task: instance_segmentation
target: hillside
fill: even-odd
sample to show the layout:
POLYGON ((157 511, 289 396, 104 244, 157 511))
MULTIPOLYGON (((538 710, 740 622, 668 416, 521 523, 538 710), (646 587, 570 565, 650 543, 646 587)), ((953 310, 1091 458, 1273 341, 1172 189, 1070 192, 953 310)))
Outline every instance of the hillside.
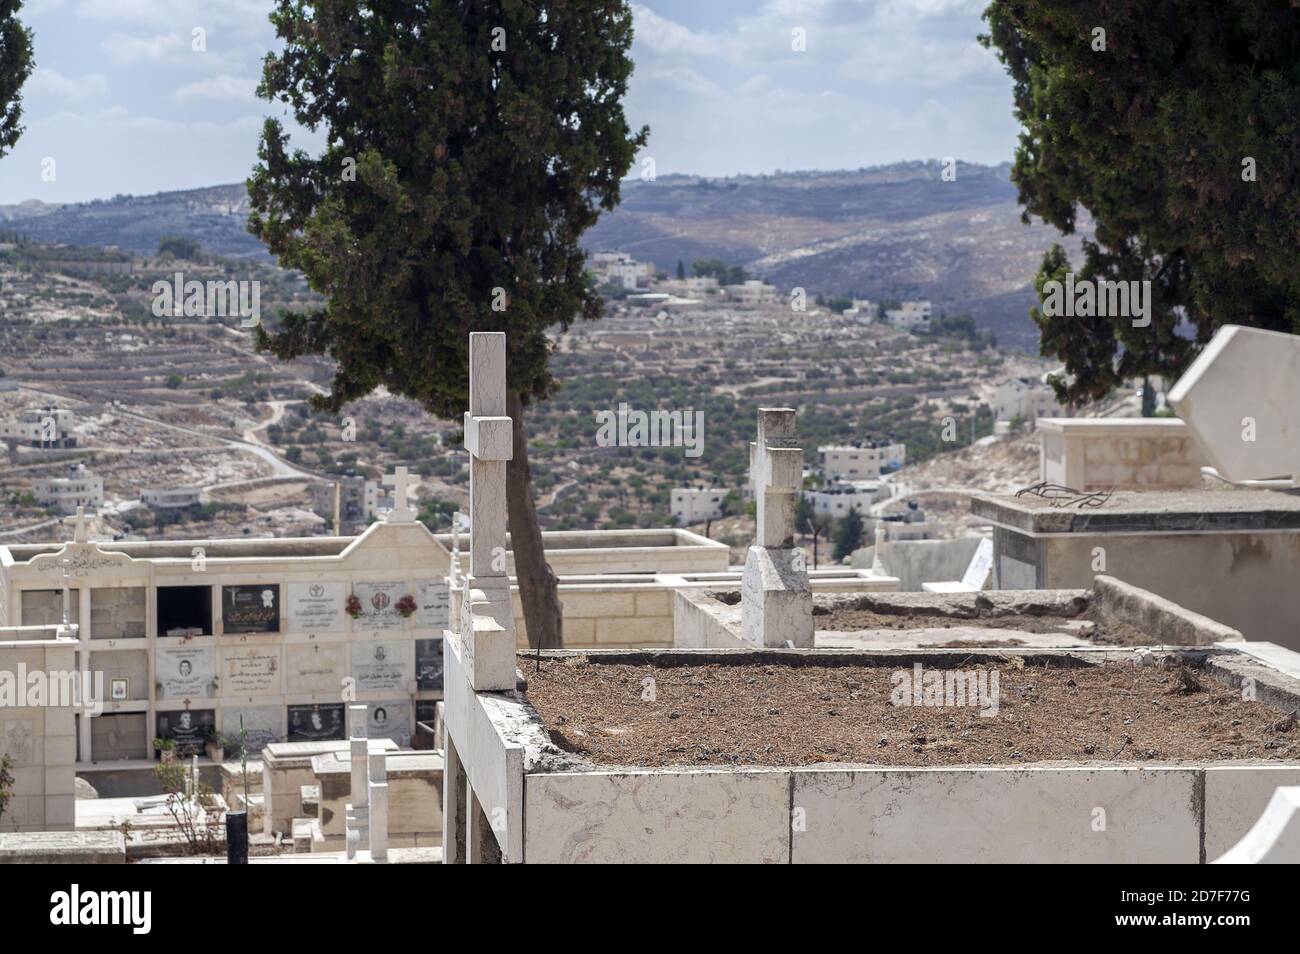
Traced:
MULTIPOLYGON (((1026 315, 1032 302, 1031 282, 1044 251, 1060 237, 1049 226, 1023 224, 1008 166, 958 165, 956 181, 943 182, 939 162, 910 162, 853 171, 792 173, 713 179, 677 175, 625 182, 621 207, 604 215, 584 240, 589 249, 622 249, 669 272, 679 259, 714 258, 741 265, 785 289, 800 286, 814 293, 889 299, 930 298, 939 310, 970 313, 1006 345, 1036 351, 1036 332, 1026 315)), ((267 257, 264 247, 243 229, 249 203, 242 183, 146 196, 126 196, 63 207, 35 202, 0 207, 0 222, 40 242, 117 246, 142 254, 153 254, 161 236, 179 234, 198 239, 206 249, 231 257, 267 257)), ((1065 244, 1077 255, 1077 238, 1065 244)))

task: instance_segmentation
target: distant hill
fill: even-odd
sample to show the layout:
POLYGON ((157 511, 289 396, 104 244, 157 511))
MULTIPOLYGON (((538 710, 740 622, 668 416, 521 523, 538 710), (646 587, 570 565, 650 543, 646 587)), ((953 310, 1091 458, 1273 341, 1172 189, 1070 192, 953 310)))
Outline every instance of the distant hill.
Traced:
MULTIPOLYGON (((993 166, 958 164, 956 181, 943 182, 939 162, 907 162, 857 171, 790 173, 722 179, 676 176, 624 183, 621 204, 586 234, 588 248, 619 249, 672 273, 678 259, 715 258, 743 266, 786 290, 803 286, 809 293, 850 294, 873 299, 929 298, 943 311, 970 313, 981 327, 995 331, 1001 343, 1037 351, 1037 332, 1027 314, 1034 300, 1032 284, 1043 254, 1054 241, 1061 241, 1078 261, 1078 236, 1063 241, 1055 229, 1041 224, 1023 225, 1009 164, 993 166)), ((1090 234, 1091 221, 1083 217, 1080 230, 1090 234)))
POLYGON ((160 238, 171 235, 191 236, 209 250, 225 256, 270 258, 264 246, 244 229, 249 206, 245 185, 241 183, 141 196, 116 196, 111 199, 72 204, 25 203, 0 207, 0 227, 12 229, 35 241, 90 246, 115 245, 144 256, 156 253, 160 238))
MULTIPOLYGON (((812 294, 850 294, 877 299, 931 298, 939 310, 970 313, 981 327, 995 331, 1001 343, 1036 350, 1037 334, 1026 314, 1033 301, 1031 282, 1043 254, 1060 236, 1047 225, 1023 225, 1008 165, 986 166, 959 163, 955 182, 942 181, 939 162, 902 163, 854 171, 785 173, 720 179, 675 175, 624 183, 622 204, 588 232, 583 242, 589 250, 620 249, 672 273, 678 259, 714 258, 741 265, 785 289, 800 286, 812 294)), ((243 183, 61 206, 35 202, 0 207, 0 225, 44 242, 118 246, 140 254, 153 254, 163 235, 184 235, 197 239, 206 249, 231 257, 269 257, 264 247, 243 229, 249 204, 243 183)), ((1077 236, 1065 245, 1077 257, 1077 236)))

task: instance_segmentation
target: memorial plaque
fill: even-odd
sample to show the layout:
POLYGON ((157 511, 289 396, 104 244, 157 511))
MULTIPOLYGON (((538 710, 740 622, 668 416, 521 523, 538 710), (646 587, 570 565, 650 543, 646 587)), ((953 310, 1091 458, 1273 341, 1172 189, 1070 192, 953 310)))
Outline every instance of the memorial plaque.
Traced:
POLYGON ((437 715, 437 708, 438 702, 434 700, 417 700, 415 703, 415 713, 416 721, 427 724, 431 730, 435 723, 437 715))
POLYGON ((157 699, 177 699, 206 697, 214 695, 215 659, 213 650, 196 648, 158 648, 156 652, 156 680, 157 699))
POLYGON ((411 737, 411 710, 409 702, 398 701, 368 703, 368 737, 372 739, 388 738, 403 746, 409 746, 411 737))
POLYGON ((286 694, 306 693, 338 693, 343 685, 346 664, 345 643, 286 644, 287 657, 286 694))
POLYGON ((222 587, 222 619, 224 634, 276 632, 280 631, 280 588, 278 584, 259 585, 235 585, 222 587))
POLYGON ((346 583, 334 581, 330 582, 288 583, 288 615, 290 632, 298 633, 319 633, 344 631, 345 625, 346 583))
POLYGON ((157 712, 155 737, 175 741, 177 755, 187 757, 192 754, 202 754, 204 743, 215 728, 215 710, 187 710, 179 711, 157 712))
POLYGON ((417 690, 443 690, 443 666, 444 662, 442 637, 428 639, 418 639, 415 643, 417 690))
POLYGON ((280 720, 282 711, 277 707, 223 707, 221 719, 222 723, 222 733, 231 743, 232 750, 226 754, 228 758, 237 757, 240 734, 240 718, 242 715, 245 737, 245 744, 249 758, 258 758, 263 747, 281 738, 280 720))
POLYGON ((331 703, 318 705, 292 705, 287 707, 288 715, 288 741, 292 742, 334 740, 344 739, 344 705, 331 703))
POLYGON ((408 591, 405 583, 355 583, 352 590, 361 603, 361 612, 356 621, 357 626, 370 629, 394 629, 404 627, 405 620, 396 608, 398 602, 408 591))
POLYGON ((442 630, 449 628, 449 612, 450 598, 449 585, 446 578, 416 582, 416 596, 418 608, 416 615, 417 626, 442 630))
POLYGON ((410 643, 393 641, 377 642, 355 642, 351 644, 352 662, 352 675, 356 682, 357 689, 363 691, 404 690, 410 677, 410 643))
POLYGON ((281 691, 280 671, 281 663, 280 647, 250 646, 223 650, 222 678, 220 688, 222 696, 236 696, 279 695, 281 691))
POLYGON ((89 668, 92 673, 102 673, 104 681, 112 689, 119 686, 125 690, 123 694, 109 696, 110 701, 143 700, 148 699, 148 686, 149 662, 147 650, 131 650, 97 651, 89 653, 89 668))

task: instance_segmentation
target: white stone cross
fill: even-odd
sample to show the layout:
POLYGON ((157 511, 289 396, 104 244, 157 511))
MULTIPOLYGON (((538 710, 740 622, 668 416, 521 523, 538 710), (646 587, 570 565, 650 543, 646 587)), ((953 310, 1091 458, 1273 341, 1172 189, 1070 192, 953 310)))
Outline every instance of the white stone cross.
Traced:
POLYGON ((1219 474, 1231 481, 1300 476, 1300 336, 1227 324, 1220 329, 1168 394, 1168 402, 1188 427, 1200 449, 1219 474))
POLYGON ((74 532, 73 543, 84 543, 88 542, 87 525, 90 519, 85 515, 84 506, 79 505, 76 510, 76 515, 67 519, 74 524, 74 532))
POLYGON ((414 522, 416 516, 415 512, 408 506, 408 495, 410 479, 406 466, 397 466, 393 475, 386 475, 383 479, 383 483, 394 488, 393 495, 393 509, 386 515, 385 522, 400 523, 414 522))
POLYGON ((464 441, 471 456, 469 570, 464 583, 458 631, 474 691, 502 691, 515 689, 515 630, 509 578, 506 571, 506 469, 513 455, 512 419, 506 415, 506 336, 502 333, 475 333, 470 334, 469 365, 469 408, 464 417, 464 441))
POLYGON ((803 458, 801 449, 795 446, 795 410, 787 408, 759 408, 757 441, 750 445, 750 464, 751 480, 757 504, 757 545, 767 547, 788 547, 793 545, 796 501, 802 482, 803 458))

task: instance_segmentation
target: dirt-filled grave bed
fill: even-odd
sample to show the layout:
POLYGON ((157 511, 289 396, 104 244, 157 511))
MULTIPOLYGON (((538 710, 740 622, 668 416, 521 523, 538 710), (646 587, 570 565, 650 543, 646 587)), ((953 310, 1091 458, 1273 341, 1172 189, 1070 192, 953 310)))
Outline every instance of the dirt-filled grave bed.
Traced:
POLYGON ((1013 765, 1049 761, 1122 763, 1245 760, 1300 760, 1300 727, 1291 708, 1250 700, 1189 660, 1172 656, 1145 667, 1118 656, 1095 662, 1077 655, 942 654, 814 659, 806 655, 762 662, 656 654, 643 662, 628 656, 575 655, 519 658, 528 693, 554 743, 599 765, 796 766, 833 762, 896 766, 1013 765))

